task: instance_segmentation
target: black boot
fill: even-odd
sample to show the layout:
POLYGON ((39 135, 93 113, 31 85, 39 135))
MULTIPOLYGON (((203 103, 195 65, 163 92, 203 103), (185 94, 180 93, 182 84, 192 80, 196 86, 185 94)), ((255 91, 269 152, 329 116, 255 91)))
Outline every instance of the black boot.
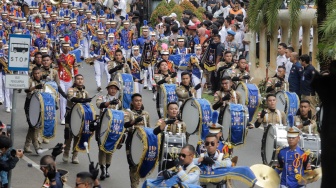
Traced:
POLYGON ((105 171, 105 166, 104 165, 100 165, 101 172, 100 179, 100 180, 104 180, 106 178, 105 171))
POLYGON ((108 171, 109 166, 110 168, 110 164, 106 164, 106 178, 109 178, 110 176, 109 172, 108 171))

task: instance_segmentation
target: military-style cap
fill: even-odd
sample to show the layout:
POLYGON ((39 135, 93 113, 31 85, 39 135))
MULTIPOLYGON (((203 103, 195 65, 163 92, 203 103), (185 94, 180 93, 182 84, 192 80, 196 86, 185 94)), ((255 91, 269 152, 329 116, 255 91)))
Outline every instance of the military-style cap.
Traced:
POLYGON ((108 38, 115 38, 115 37, 114 33, 109 33, 108 36, 108 38))
POLYGON ((40 52, 47 53, 48 52, 48 48, 46 47, 42 47, 40 50, 40 52))
POLYGON ((218 119, 219 115, 218 111, 213 111, 211 115, 211 123, 208 124, 209 128, 209 133, 216 134, 220 132, 221 132, 222 128, 222 126, 218 123, 218 119))
POLYGON ((301 132, 297 127, 293 126, 294 127, 288 127, 287 130, 287 137, 291 138, 295 138, 300 135, 301 132))
POLYGON ((229 31, 228 29, 227 34, 235 36, 236 34, 234 31, 230 30, 229 31))
POLYGON ((119 89, 119 84, 115 81, 110 81, 106 88, 107 90, 110 86, 114 86, 117 87, 118 91, 119 89))
POLYGON ((8 49, 9 48, 8 44, 4 44, 2 48, 4 51, 4 49, 8 49))
POLYGON ((139 50, 139 46, 138 45, 134 45, 133 47, 132 45, 132 50, 139 50))

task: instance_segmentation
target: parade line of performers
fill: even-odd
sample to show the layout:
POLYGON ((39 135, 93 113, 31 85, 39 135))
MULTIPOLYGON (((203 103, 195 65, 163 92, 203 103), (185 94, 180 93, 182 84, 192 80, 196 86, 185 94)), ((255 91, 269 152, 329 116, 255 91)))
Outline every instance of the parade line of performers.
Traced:
MULTIPOLYGON (((233 148, 244 145, 248 128, 263 127, 262 154, 264 164, 274 167, 281 176, 280 187, 302 187, 311 182, 306 179, 307 174, 313 174, 320 164, 320 148, 300 148, 306 143, 319 142, 318 127, 316 121, 316 104, 315 93, 309 85, 314 75, 319 73, 310 64, 310 58, 306 55, 298 56, 293 49, 288 58, 282 53, 287 50, 287 44, 279 43, 279 55, 276 75, 268 79, 266 85, 265 109, 259 109, 262 99, 258 87, 249 81, 253 75, 249 75, 247 62, 233 40, 236 33, 232 30, 227 30, 227 37, 223 43, 216 24, 209 26, 209 37, 201 42, 194 25, 179 29, 176 25, 160 24, 153 29, 145 20, 141 29, 139 25, 138 16, 133 14, 122 16, 116 10, 116 15, 102 10, 98 12, 90 3, 84 11, 82 4, 73 4, 63 1, 59 9, 54 6, 44 7, 40 12, 35 1, 29 8, 28 18, 21 12, 4 7, 0 24, 1 48, 0 66, 1 72, 1 103, 5 103, 7 113, 11 108, 11 90, 2 88, 6 74, 12 74, 8 69, 8 33, 30 34, 32 38, 31 58, 29 88, 24 90, 27 94, 24 107, 29 127, 24 145, 24 153, 33 153, 30 147, 31 143, 38 154, 42 151, 41 143, 47 143, 55 137, 58 119, 55 111, 60 109, 60 124, 64 126, 64 146, 63 161, 79 165, 78 152, 85 152, 95 138, 99 148, 100 181, 110 177, 109 170, 111 166, 112 155, 125 145, 132 188, 138 187, 140 179, 147 177, 158 165, 159 177, 155 180, 146 180, 143 186, 153 187, 181 185, 196 186, 200 185, 213 186, 232 186, 231 180, 239 180, 251 187, 257 182, 258 176, 248 167, 236 166, 238 157, 233 155, 233 148), (85 88, 85 79, 79 68, 85 62, 94 67, 98 96, 88 93, 85 88), (156 114, 150 114, 145 110, 152 107, 142 103, 142 94, 144 89, 152 90, 159 119, 155 125, 150 124, 150 118, 156 118, 156 114), (215 96, 212 104, 201 96, 206 89, 215 96), (199 135, 199 142, 193 146, 188 142, 191 135, 199 135), (167 41, 167 26, 174 35, 173 43, 167 41), (287 58, 294 64, 289 69, 285 64, 287 58), (284 138, 284 140, 269 139, 270 135, 284 138), (106 87, 102 79, 106 73, 106 87), (95 111, 94 102, 99 111, 95 111), (295 84, 295 90, 291 90, 295 84)), ((45 186, 62 183, 60 175, 50 179, 46 178, 45 186)), ((196 15, 185 15, 192 19, 196 15)))

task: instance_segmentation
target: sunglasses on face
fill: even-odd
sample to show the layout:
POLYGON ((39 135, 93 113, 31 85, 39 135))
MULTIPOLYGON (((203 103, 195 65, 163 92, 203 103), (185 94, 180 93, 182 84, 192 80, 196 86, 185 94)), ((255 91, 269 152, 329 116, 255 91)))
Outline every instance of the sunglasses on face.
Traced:
POLYGON ((214 146, 215 146, 215 142, 205 142, 205 146, 211 146, 209 145, 214 146))
POLYGON ((183 153, 179 153, 181 154, 178 154, 180 158, 181 157, 186 158, 186 156, 190 156, 183 153))

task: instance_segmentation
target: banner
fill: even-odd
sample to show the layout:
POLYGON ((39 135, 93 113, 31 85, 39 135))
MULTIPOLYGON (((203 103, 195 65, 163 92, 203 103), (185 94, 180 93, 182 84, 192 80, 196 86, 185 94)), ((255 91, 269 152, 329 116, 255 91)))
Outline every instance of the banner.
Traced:
POLYGON ((125 73, 121 74, 123 82, 123 87, 120 86, 123 91, 123 95, 122 102, 123 109, 130 109, 131 99, 132 94, 133 96, 134 91, 134 87, 133 76, 130 74, 123 74, 125 73))
POLYGON ((45 111, 43 112, 44 115, 42 119, 42 123, 41 124, 43 128, 42 129, 42 137, 48 139, 50 139, 54 137, 55 136, 56 122, 55 118, 56 116, 56 111, 55 107, 56 105, 54 97, 49 93, 41 92, 43 93, 40 93, 43 99, 43 103, 41 100, 41 110, 45 111))
POLYGON ((229 134, 229 141, 235 146, 239 145, 244 143, 245 134, 244 117, 244 106, 240 104, 230 104, 231 120, 231 124, 229 134))
POLYGON ((81 104, 82 107, 84 111, 84 115, 83 119, 84 119, 81 125, 81 131, 82 133, 80 134, 78 143, 76 145, 76 149, 79 151, 86 151, 84 144, 86 141, 90 146, 90 139, 93 134, 90 132, 89 127, 89 123, 94 120, 95 115, 93 106, 92 106, 89 104, 81 104))
POLYGON ((249 122, 251 122, 256 111, 259 105, 259 92, 257 86, 253 84, 246 84, 248 91, 248 104, 247 104, 249 115, 249 122))

